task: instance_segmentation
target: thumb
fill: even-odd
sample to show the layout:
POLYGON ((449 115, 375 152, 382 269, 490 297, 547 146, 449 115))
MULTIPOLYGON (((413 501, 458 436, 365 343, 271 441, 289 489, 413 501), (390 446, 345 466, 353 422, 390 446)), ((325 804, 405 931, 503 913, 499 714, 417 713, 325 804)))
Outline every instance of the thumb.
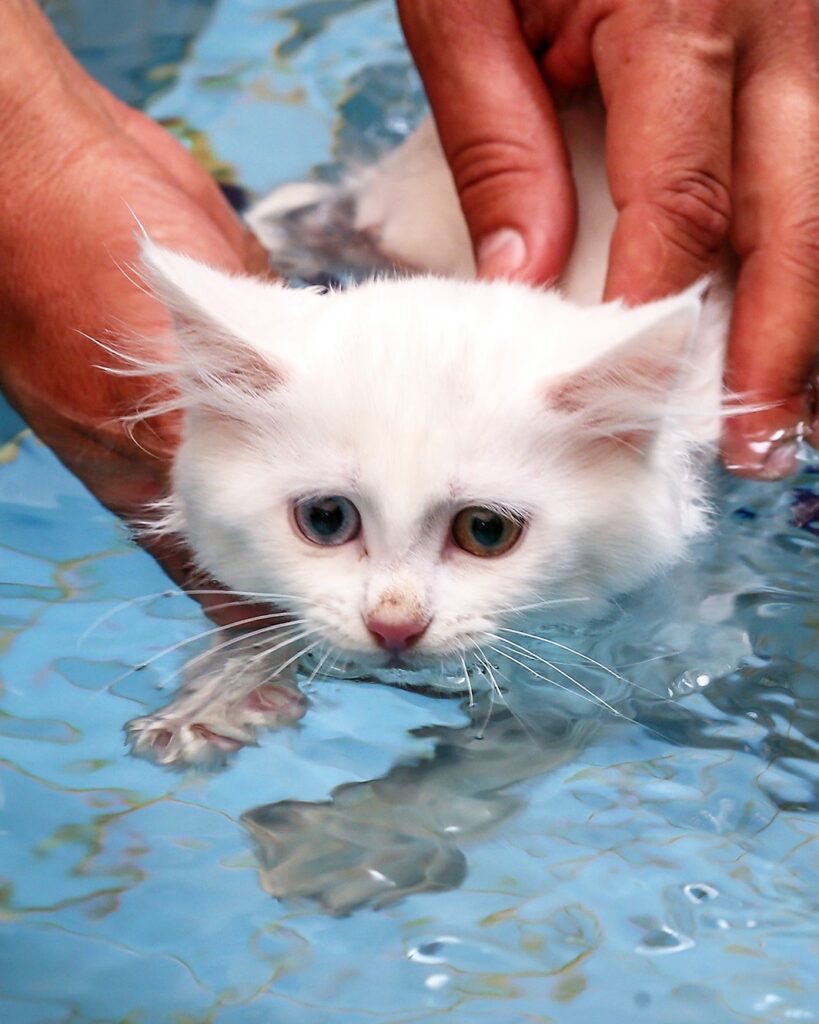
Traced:
POLYGON ((558 123, 553 102, 523 35, 513 3, 509 0, 399 0, 398 5, 406 37, 423 79, 473 243, 480 277, 506 277, 537 284, 556 278, 567 261, 576 228, 576 203, 568 156, 558 123))

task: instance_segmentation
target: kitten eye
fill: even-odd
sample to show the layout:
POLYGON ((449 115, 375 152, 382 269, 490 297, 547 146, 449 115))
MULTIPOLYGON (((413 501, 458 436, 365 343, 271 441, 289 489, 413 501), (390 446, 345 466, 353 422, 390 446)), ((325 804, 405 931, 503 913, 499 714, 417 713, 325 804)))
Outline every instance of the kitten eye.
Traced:
POLYGON ((360 516, 354 504, 346 498, 339 496, 324 496, 297 501, 294 506, 294 518, 299 530, 306 539, 315 544, 326 546, 336 546, 344 544, 353 539, 359 534, 361 526, 360 516))
POLYGON ((504 554, 516 544, 522 533, 523 525, 519 520, 500 513, 492 509, 479 506, 471 506, 461 510, 455 517, 452 524, 452 537, 457 546, 478 557, 494 557, 504 554))

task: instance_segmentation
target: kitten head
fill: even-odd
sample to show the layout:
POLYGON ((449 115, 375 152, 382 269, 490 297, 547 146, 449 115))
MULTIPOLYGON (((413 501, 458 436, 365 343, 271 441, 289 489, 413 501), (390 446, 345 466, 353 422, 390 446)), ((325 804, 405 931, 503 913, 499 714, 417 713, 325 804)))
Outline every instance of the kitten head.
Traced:
POLYGON ((669 402, 693 401, 699 416, 713 415, 716 402, 687 385, 703 289, 639 308, 578 308, 556 294, 506 283, 468 283, 425 278, 374 281, 343 292, 320 294, 223 274, 146 242, 143 253, 150 280, 173 313, 181 348, 176 380, 185 412, 184 438, 174 464, 172 526, 187 539, 202 567, 235 590, 268 594, 299 617, 312 638, 371 665, 385 664, 399 651, 403 660, 446 659, 485 641, 503 617, 525 606, 569 600, 593 605, 629 587, 676 557, 699 524, 698 487, 690 471, 691 432, 669 415, 669 402))

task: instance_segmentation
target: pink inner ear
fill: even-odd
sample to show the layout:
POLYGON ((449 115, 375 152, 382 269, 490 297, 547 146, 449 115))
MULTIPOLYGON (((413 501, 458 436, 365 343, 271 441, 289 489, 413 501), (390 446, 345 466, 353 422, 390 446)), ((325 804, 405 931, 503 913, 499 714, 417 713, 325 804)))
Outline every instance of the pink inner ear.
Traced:
POLYGON ((641 354, 622 354, 619 363, 615 357, 594 364, 580 371, 549 383, 545 392, 550 407, 575 419, 578 437, 598 446, 616 445, 644 455, 649 450, 669 392, 680 369, 677 358, 664 358, 661 353, 641 354))
POLYGON ((227 333, 220 332, 218 327, 197 321, 191 317, 177 313, 174 318, 178 336, 182 347, 188 357, 187 364, 190 378, 209 391, 217 390, 220 384, 231 391, 256 394, 278 388, 284 381, 279 371, 258 352, 249 345, 227 333))
POLYGON ((561 412, 576 414, 587 408, 591 411, 601 406, 607 394, 614 396, 628 392, 635 395, 643 388, 649 394, 671 387, 678 368, 669 361, 644 356, 630 358, 620 366, 609 363, 589 367, 577 373, 551 382, 547 387, 547 397, 551 406, 561 412))
POLYGON ((226 357, 225 363, 216 368, 208 369, 212 378, 235 390, 255 393, 272 390, 283 383, 282 377, 274 368, 254 352, 243 353, 232 364, 228 363, 230 356, 226 357))
MULTIPOLYGON (((671 312, 660 313, 625 340, 576 372, 549 382, 546 397, 551 407, 577 419, 578 429, 594 433, 601 437, 615 437, 634 445, 635 437, 644 437, 639 447, 645 447, 645 436, 655 430, 663 417, 665 407, 681 371, 701 310, 699 299, 683 292, 682 297, 659 303, 662 308, 672 302, 671 312)), ((651 307, 644 307, 643 311, 634 311, 638 317, 652 312, 651 307)))

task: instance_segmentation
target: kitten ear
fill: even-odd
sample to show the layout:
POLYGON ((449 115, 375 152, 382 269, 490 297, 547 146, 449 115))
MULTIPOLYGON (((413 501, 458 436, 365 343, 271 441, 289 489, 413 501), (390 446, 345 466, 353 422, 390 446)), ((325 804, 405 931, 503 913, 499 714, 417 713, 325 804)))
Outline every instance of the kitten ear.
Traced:
MULTIPOLYGON (((254 394, 280 386, 286 375, 285 367, 260 346, 272 326, 264 320, 265 311, 274 310, 280 297, 282 307, 291 307, 293 297, 304 301, 309 296, 290 292, 287 288, 248 277, 231 276, 186 256, 158 246, 146 237, 141 243, 141 258, 148 284, 169 309, 182 353, 180 373, 186 383, 201 392, 227 391, 254 394)), ((282 308, 282 320, 288 311, 282 308)))
POLYGON ((624 333, 623 340, 578 370, 551 382, 548 387, 548 399, 551 407, 576 419, 578 429, 599 438, 608 438, 642 451, 646 449, 668 411, 669 399, 677 388, 689 364, 702 310, 703 296, 709 284, 705 280, 676 296, 631 309, 618 309, 620 332, 624 333))

